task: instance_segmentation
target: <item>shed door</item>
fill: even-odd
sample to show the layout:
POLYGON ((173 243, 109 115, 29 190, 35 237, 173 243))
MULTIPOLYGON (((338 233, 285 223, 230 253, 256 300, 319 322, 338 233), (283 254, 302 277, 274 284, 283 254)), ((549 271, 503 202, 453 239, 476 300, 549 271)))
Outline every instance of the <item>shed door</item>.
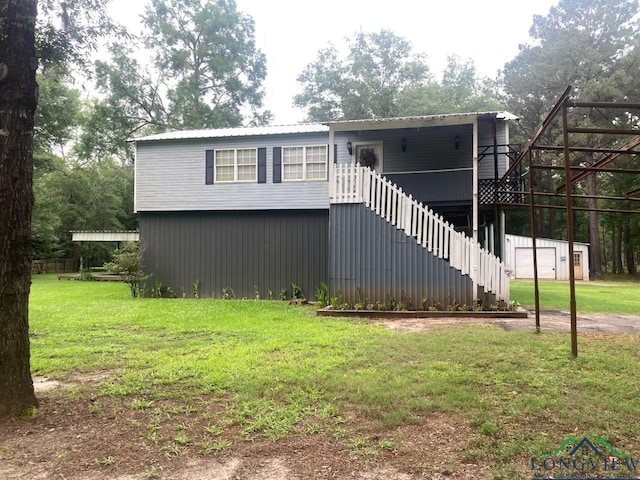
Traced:
MULTIPOLYGON (((538 279, 556 279, 556 248, 537 248, 538 279)), ((516 248, 516 263, 515 274, 516 278, 534 278, 533 261, 533 248, 516 248)))
POLYGON ((582 252, 580 251, 574 251, 574 259, 573 263, 574 271, 574 279, 577 280, 583 280, 583 269, 582 252))

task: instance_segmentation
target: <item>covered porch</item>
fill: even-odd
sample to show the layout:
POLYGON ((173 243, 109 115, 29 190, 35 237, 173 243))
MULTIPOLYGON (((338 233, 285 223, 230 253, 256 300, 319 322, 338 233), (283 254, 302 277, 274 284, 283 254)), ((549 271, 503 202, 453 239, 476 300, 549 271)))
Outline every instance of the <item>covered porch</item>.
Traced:
POLYGON ((335 146, 330 151, 330 169, 336 165, 359 165, 369 167, 400 188, 417 202, 426 205, 475 241, 481 242, 491 252, 501 256, 501 238, 504 233, 504 216, 498 209, 491 193, 495 184, 509 167, 509 122, 517 118, 507 112, 480 112, 469 113, 330 122, 329 141, 335 146))

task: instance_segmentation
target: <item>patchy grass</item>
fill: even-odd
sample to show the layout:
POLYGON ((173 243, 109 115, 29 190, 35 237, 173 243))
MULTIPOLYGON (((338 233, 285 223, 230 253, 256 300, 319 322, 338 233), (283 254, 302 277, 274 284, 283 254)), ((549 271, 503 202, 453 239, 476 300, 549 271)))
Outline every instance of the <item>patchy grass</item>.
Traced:
MULTIPOLYGON (((553 450, 569 435, 605 438, 621 450, 640 452, 640 438, 636 424, 640 414, 639 336, 580 335, 580 357, 571 359, 566 344, 566 335, 553 333, 507 332, 492 326, 449 327, 416 333, 386 330, 363 321, 315 316, 315 310, 275 301, 131 299, 124 284, 60 281, 50 276, 35 276, 31 295, 32 363, 34 373, 64 380, 80 372, 109 371, 113 374, 99 385, 90 415, 111 415, 122 419, 122 429, 136 432, 149 448, 156 448, 168 458, 191 452, 206 454, 232 450, 237 442, 260 439, 275 441, 296 435, 309 436, 326 435, 342 443, 346 452, 361 457, 376 457, 398 448, 411 458, 411 447, 393 433, 406 426, 427 424, 432 414, 443 414, 467 423, 471 431, 466 443, 458 446, 461 461, 488 464, 494 478, 527 478, 528 457, 553 450)), ((580 286, 581 298, 596 294, 618 305, 639 286, 610 287, 586 284, 580 286)), ((526 282, 514 282, 514 297, 526 305, 526 282)), ((567 288, 567 284, 543 284, 544 299, 567 288)), ((83 392, 71 389, 59 392, 68 403, 83 392)), ((104 456, 95 461, 103 466, 122 461, 117 456, 104 456)), ((591 305, 610 305, 602 300, 591 305)))
MULTIPOLYGON (((579 312, 598 313, 596 312, 636 315, 640 315, 640 282, 628 280, 624 281, 618 281, 606 280, 608 281, 576 282, 576 304, 579 312)), ((569 298, 569 282, 545 281, 539 281, 540 310, 562 310, 566 311, 570 309, 569 298)), ((534 309, 535 305, 534 294, 534 281, 513 280, 511 284, 511 299, 517 301, 527 308, 534 309)))

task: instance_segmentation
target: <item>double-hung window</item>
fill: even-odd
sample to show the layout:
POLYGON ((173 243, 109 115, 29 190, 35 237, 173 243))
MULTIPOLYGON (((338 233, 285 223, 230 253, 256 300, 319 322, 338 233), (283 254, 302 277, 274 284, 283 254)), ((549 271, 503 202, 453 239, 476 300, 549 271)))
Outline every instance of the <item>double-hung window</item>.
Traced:
POLYGON ((318 146, 282 147, 282 176, 284 181, 317 180, 325 180, 327 167, 327 146, 318 146))
POLYGON ((215 150, 215 182, 256 182, 257 178, 257 151, 254 147, 253 149, 237 149, 215 150))

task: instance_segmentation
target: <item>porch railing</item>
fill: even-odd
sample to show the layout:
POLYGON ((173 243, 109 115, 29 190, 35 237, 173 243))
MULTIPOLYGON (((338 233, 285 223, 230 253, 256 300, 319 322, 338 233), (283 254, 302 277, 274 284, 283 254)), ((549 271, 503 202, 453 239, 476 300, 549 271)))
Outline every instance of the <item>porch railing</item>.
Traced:
POLYGON ((382 218, 415 239, 417 243, 437 257, 448 261, 450 265, 471 278, 474 283, 481 286, 485 293, 494 293, 499 301, 509 301, 509 279, 505 265, 494 255, 480 247, 478 243, 455 229, 439 215, 421 203, 416 201, 399 187, 371 169, 354 165, 333 165, 329 181, 330 204, 362 203, 382 218))

